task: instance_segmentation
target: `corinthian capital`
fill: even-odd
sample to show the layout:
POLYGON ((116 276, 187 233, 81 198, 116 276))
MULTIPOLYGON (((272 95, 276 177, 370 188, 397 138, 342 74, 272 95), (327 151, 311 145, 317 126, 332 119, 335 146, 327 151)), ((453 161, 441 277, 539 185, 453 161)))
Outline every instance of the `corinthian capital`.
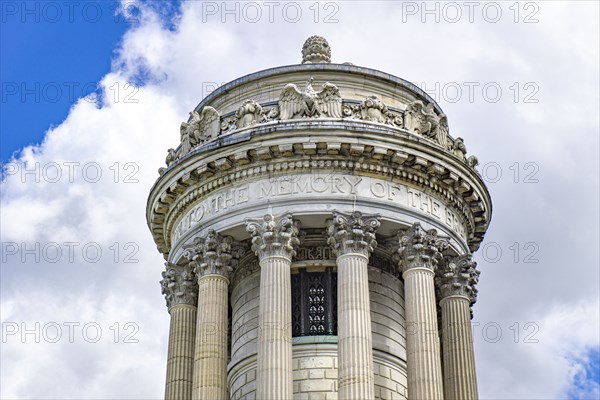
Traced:
POLYGON ((281 256, 292 259, 296 252, 295 250, 299 243, 298 235, 299 231, 299 225, 298 221, 293 220, 291 213, 287 213, 277 218, 272 215, 268 214, 261 218, 245 219, 246 229, 252 239, 252 249, 260 259, 272 256, 281 256))
POLYGON ((199 280, 202 276, 218 274, 228 279, 239 256, 236 244, 231 236, 222 236, 213 230, 209 230, 205 237, 196 237, 192 246, 188 247, 184 255, 188 259, 199 280))
POLYGON ((421 227, 420 223, 416 222, 409 229, 399 232, 398 236, 399 242, 399 247, 397 252, 399 260, 399 267, 402 273, 414 268, 427 268, 434 271, 439 261, 442 257, 442 251, 448 247, 448 241, 437 236, 437 231, 434 229, 426 230, 421 227))
POLYGON ((333 218, 329 220, 327 229, 328 241, 337 256, 349 253, 359 253, 369 257, 370 254, 377 245, 375 234, 380 225, 380 215, 363 215, 360 211, 355 211, 349 214, 333 211, 333 218))
POLYGON ((436 271, 436 284, 441 299, 451 296, 463 296, 469 298, 471 304, 475 304, 477 293, 476 285, 478 281, 480 272, 476 268, 477 264, 473 259, 471 254, 467 254, 461 256, 450 258, 445 258, 436 271))
POLYGON ((195 274, 191 265, 180 266, 175 264, 165 263, 166 269, 162 273, 163 278, 160 282, 163 294, 165 295, 167 306, 169 310, 172 306, 180 304, 197 305, 198 287, 196 280, 195 274))

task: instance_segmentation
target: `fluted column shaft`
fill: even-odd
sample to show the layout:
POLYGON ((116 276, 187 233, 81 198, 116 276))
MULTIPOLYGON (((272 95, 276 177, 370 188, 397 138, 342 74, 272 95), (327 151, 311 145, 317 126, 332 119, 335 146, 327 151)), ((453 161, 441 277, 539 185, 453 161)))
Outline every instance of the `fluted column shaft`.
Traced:
POLYGON ((292 353, 291 330, 291 279, 290 274, 291 260, 285 257, 277 256, 263 257, 260 261, 261 272, 260 281, 259 323, 260 334, 258 344, 257 399, 274 400, 292 398, 292 353))
POLYGON ((246 219, 246 229, 252 236, 252 249, 258 256, 261 270, 260 281, 259 316, 259 325, 257 379, 257 399, 266 400, 291 400, 293 393, 292 357, 291 294, 291 280, 290 271, 292 258, 299 243, 298 236, 298 222, 294 220, 289 212, 277 218, 269 214, 261 218, 246 219))
POLYGON ((477 388, 470 313, 470 298, 463 296, 449 296, 440 301, 442 316, 442 326, 444 381, 444 395, 446 400, 470 400, 479 398, 477 388))
POLYGON ((198 281, 199 290, 194 365, 194 376, 193 399, 204 400, 228 400, 227 369, 227 338, 228 316, 228 288, 229 280, 224 276, 217 274, 211 274, 200 277, 198 281))
POLYGON ((470 400, 478 398, 471 325, 471 305, 475 303, 477 295, 476 285, 480 274, 470 253, 455 257, 446 257, 436 272, 436 282, 440 300, 442 323, 442 338, 444 382, 444 395, 447 400, 470 400))
POLYGON ((409 399, 419 399, 428 400, 443 399, 443 395, 440 352, 439 348, 436 306, 433 271, 427 268, 411 268, 403 273, 405 296, 406 330, 407 339, 408 395, 409 399))
POLYGON ((170 400, 188 400, 192 398, 193 358, 197 307, 186 304, 178 304, 171 307, 170 312, 170 322, 167 363, 167 372, 165 394, 165 399, 170 400))
POLYGON ((368 259, 377 243, 375 234, 380 225, 380 215, 364 215, 357 210, 349 214, 333 211, 333 218, 328 221, 328 242, 337 256, 338 282, 338 398, 342 400, 365 399, 374 399, 373 357, 368 272, 368 259))
POLYGON ((438 263, 442 257, 442 251, 448 247, 448 241, 438 237, 436 229, 424 230, 419 223, 414 223, 411 228, 399 233, 399 247, 398 251, 399 265, 404 280, 406 324, 408 396, 411 400, 430 400, 443 399, 443 388, 435 288, 435 273, 438 263))
POLYGON ((372 340, 368 276, 367 266, 368 258, 363 254, 349 253, 338 256, 337 260, 338 272, 338 341, 339 363, 338 376, 339 388, 338 399, 374 399, 374 386, 372 340))
POLYGON ((166 262, 166 270, 162 272, 161 288, 165 297, 170 316, 170 325, 168 345, 167 366, 165 394, 165 400, 190 400, 192 396, 193 365, 198 289, 193 268, 189 263, 182 266, 166 262))

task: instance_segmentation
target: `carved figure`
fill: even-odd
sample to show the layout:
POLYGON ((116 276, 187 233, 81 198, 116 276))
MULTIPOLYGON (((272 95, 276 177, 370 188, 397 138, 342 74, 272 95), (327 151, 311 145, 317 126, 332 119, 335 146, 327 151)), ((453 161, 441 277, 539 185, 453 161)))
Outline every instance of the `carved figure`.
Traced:
POLYGON ((168 153, 165 161, 168 168, 173 162, 175 162, 177 158, 177 156, 176 152, 174 149, 170 148, 168 149, 168 153))
MULTIPOLYGON (((200 113, 194 111, 190 112, 191 120, 189 123, 181 123, 182 141, 185 136, 189 141, 191 147, 204 143, 214 139, 218 136, 220 129, 220 116, 216 109, 209 106, 205 106, 200 113), (183 132, 185 129, 185 135, 183 132)), ((181 156, 186 153, 181 152, 181 156)))
POLYGON ((467 160, 467 164, 473 169, 475 169, 476 166, 480 164, 479 163, 478 158, 474 155, 470 155, 467 160))
POLYGON ((409 104, 405 112, 406 129, 430 138, 435 137, 439 122, 439 118, 435 113, 433 103, 425 105, 422 101, 418 100, 409 104))
POLYGON ((449 130, 447 118, 445 114, 441 114, 439 117, 439 122, 438 127, 436 131, 436 140, 440 146, 446 149, 448 145, 448 140, 449 130))
POLYGON ((266 121, 265 113, 262 108, 259 104, 252 100, 246 100, 238 109, 235 114, 236 120, 236 124, 237 128, 242 128, 264 122, 266 121))
POLYGON ((291 119, 297 117, 315 117, 326 116, 332 118, 342 118, 342 99, 339 90, 337 86, 328 82, 324 84, 322 89, 317 92, 312 86, 313 78, 311 77, 307 82, 304 91, 300 91, 295 84, 287 84, 280 95, 279 104, 280 116, 281 120, 291 119))
POLYGON ((465 155, 467 151, 466 147, 462 138, 461 137, 457 137, 454 142, 452 146, 452 150, 456 156, 462 159, 465 159, 465 155))

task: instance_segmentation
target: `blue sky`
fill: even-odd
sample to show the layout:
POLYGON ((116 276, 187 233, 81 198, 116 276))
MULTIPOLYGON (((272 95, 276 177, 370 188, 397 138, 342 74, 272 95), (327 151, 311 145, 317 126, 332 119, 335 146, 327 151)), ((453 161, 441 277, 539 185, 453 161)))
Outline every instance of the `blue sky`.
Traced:
POLYGON ((475 254, 481 272, 478 302, 475 306, 475 344, 481 397, 525 399, 592 398, 600 391, 598 252, 599 42, 598 2, 522 2, 517 24, 511 2, 502 2, 503 20, 491 24, 476 13, 475 22, 431 22, 431 16, 402 14, 403 2, 321 2, 336 5, 315 17, 313 2, 301 3, 304 18, 292 23, 278 12, 273 21, 235 21, 231 15, 206 14, 201 2, 170 3, 162 2, 125 2, 129 16, 115 15, 117 1, 77 2, 70 16, 68 2, 3 1, 0 41, 0 70, 2 86, 0 125, 2 163, 24 147, 16 162, 98 162, 108 179, 92 184, 86 181, 32 182, 15 173, 1 182, 1 241, 27 244, 76 241, 100 243, 109 255, 115 243, 136 243, 139 263, 123 265, 108 259, 93 265, 85 261, 29 264, 16 255, 1 266, 0 316, 3 323, 25 324, 74 321, 99 323, 107 332, 116 323, 136 322, 140 344, 67 342, 51 343, 12 342, 1 351, 2 398, 156 398, 162 396, 169 319, 158 283, 164 262, 149 234, 144 215, 146 198, 169 149, 179 144, 179 125, 211 87, 264 68, 299 63, 301 45, 309 35, 321 34, 330 41, 333 62, 348 62, 388 72, 427 88, 493 83, 503 87, 504 95, 497 104, 485 100, 478 88, 473 102, 463 96, 457 101, 431 92, 449 117, 451 135, 464 137, 469 154, 477 154, 481 168, 492 162, 501 167, 502 179, 489 185, 494 205, 493 220, 483 245, 494 244, 505 251, 500 262, 490 262, 480 251, 475 254), (513 242, 538 244, 536 264, 513 261, 513 242), (112 181, 114 163, 135 163, 137 185, 112 181), (536 164, 538 184, 527 184, 513 179, 515 165, 536 164), (135 104, 113 98, 114 90, 131 81, 139 85, 135 104), (504 336, 495 343, 481 333, 490 322, 501 326, 504 336), (94 90, 104 101, 77 101, 94 90), (521 101, 534 85, 536 104, 521 101), (322 18, 334 10, 336 23, 326 23, 322 18), (520 88, 521 100, 514 102, 514 82, 520 88), (538 23, 521 23, 533 11, 538 23), (525 341, 533 326, 535 342, 525 341), (22 88, 34 90, 35 94, 23 94, 22 88), (60 5, 60 17, 52 5, 60 5))
MULTIPOLYGON (((2 88, 0 119, 0 159, 5 162, 19 149, 28 145, 41 142, 47 129, 60 123, 65 119, 72 104, 79 98, 93 93, 102 94, 97 85, 101 78, 111 70, 111 63, 115 57, 115 52, 125 32, 139 23, 139 9, 132 1, 121 4, 117 1, 61 2, 28 1, 24 2, 2 1, 2 22, 0 26, 0 69, 2 88), (127 10, 127 16, 117 11, 124 6, 127 10)), ((153 9, 158 9, 168 25, 178 9, 178 1, 170 2, 148 2, 153 9)), ((136 80, 137 85, 144 80, 136 80)))
POLYGON ((568 395, 569 399, 576 400, 580 399, 587 394, 593 393, 593 387, 597 388, 600 383, 600 346, 589 350, 585 355, 585 359, 581 364, 581 368, 575 376, 572 384, 568 391, 568 395))
POLYGON ((41 142, 47 129, 62 122, 76 99, 96 91, 96 83, 110 70, 113 53, 123 34, 133 21, 114 14, 119 3, 112 1, 90 3, 85 9, 83 3, 74 2, 71 9, 60 3, 51 2, 55 7, 48 7, 42 2, 3 2, 0 42, 1 53, 0 64, 2 87, 2 105, 0 119, 1 143, 1 159, 6 162, 13 152, 27 145, 41 142))

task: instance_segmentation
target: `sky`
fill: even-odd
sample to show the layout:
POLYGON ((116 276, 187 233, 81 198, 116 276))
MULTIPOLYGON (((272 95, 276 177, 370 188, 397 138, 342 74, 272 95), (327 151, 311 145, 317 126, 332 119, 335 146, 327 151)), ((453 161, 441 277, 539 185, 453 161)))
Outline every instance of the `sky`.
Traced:
POLYGON ((481 399, 596 399, 600 397, 599 154, 599 4, 594 1, 552 2, 282 2, 262 3, 182 2, 1 2, 1 140, 0 226, 2 251, 0 307, 2 338, 0 345, 1 399, 146 399, 163 397, 169 319, 158 281, 164 265, 145 223, 146 198, 169 149, 179 143, 179 125, 199 102, 217 86, 241 76, 270 67, 300 63, 303 40, 314 34, 325 36, 331 45, 333 63, 347 62, 384 71, 415 83, 436 99, 448 117, 451 135, 463 137, 469 153, 476 155, 493 200, 492 222, 480 250, 475 255, 481 275, 473 325, 479 390, 481 399))

